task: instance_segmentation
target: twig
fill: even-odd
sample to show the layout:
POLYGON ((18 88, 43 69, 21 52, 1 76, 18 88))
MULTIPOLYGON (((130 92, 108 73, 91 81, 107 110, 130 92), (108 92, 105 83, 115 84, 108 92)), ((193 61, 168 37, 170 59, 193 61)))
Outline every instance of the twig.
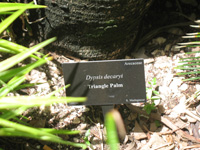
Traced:
POLYGON ((195 119, 199 121, 200 121, 200 118, 199 117, 188 110, 186 108, 185 112, 186 114, 195 119))
POLYGON ((183 148, 183 150, 186 149, 196 148, 200 148, 200 144, 196 144, 198 145, 187 146, 183 148))
POLYGON ((164 144, 153 149, 153 150, 157 150, 164 147, 172 145, 174 143, 168 143, 164 144))

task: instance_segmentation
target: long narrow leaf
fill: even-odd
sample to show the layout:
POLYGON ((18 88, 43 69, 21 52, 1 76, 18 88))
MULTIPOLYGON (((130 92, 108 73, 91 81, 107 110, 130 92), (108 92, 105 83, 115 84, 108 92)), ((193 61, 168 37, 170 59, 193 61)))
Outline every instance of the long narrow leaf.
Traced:
MULTIPOLYGON (((8 50, 13 52, 10 53, 18 54, 16 53, 22 52, 28 50, 28 48, 21 45, 17 44, 13 42, 8 41, 3 39, 0 39, 0 47, 5 48, 8 52, 8 50)), ((34 58, 39 59, 38 57, 34 55, 29 55, 34 58)), ((42 56, 44 55, 44 54, 36 52, 35 53, 42 56)))
POLYGON ((47 57, 49 58, 44 59, 46 58, 41 59, 34 63, 29 66, 16 74, 17 75, 8 82, 8 83, 13 81, 17 78, 19 77, 17 76, 22 76, 29 73, 31 70, 47 62, 47 61, 52 59, 52 57, 47 57))
POLYGON ((56 136, 49 133, 42 131, 38 131, 40 130, 30 127, 26 126, 16 123, 13 122, 2 118, 0 118, 0 125, 2 126, 11 128, 16 130, 17 131, 21 131, 23 134, 23 132, 28 133, 32 135, 38 136, 42 136, 44 140, 47 139, 51 139, 55 138, 56 139, 60 139, 60 138, 56 136))
MULTIPOLYGON (((8 81, 13 77, 17 74, 15 73, 18 73, 32 65, 33 64, 28 64, 28 65, 21 67, 8 70, 1 72, 0 73, 0 78, 3 82, 7 82, 8 81)), ((1 82, 0 84, 1 86, 1 82)))
POLYGON ((69 85, 71 84, 69 84, 61 88, 59 88, 59 89, 52 92, 47 95, 48 96, 50 97, 54 95, 60 91, 65 89, 71 86, 69 85))
POLYGON ((199 80, 200 78, 200 77, 192 77, 194 78, 184 79, 182 80, 184 81, 190 81, 199 80))
MULTIPOLYGON (((49 132, 42 131, 38 129, 29 127, 29 130, 35 129, 33 130, 37 133, 42 132, 41 134, 43 135, 39 136, 34 134, 32 134, 25 132, 20 131, 13 128, 1 128, 0 131, 0 136, 11 136, 20 137, 24 137, 40 140, 44 140, 49 141, 55 143, 63 144, 68 145, 75 147, 80 147, 78 148, 86 149, 87 147, 87 145, 85 144, 76 143, 68 141, 65 141, 63 140, 59 137, 52 134, 47 133, 49 132)), ((23 125, 22 127, 20 128, 23 128, 23 125)), ((24 126, 24 127, 28 127, 26 126, 24 126)))
POLYGON ((38 5, 31 4, 17 3, 4 3, 0 2, 0 9, 1 7, 0 12, 13 11, 13 10, 26 9, 31 9, 42 8, 46 8, 46 6, 38 5))
POLYGON ((180 60, 193 59, 199 59, 200 57, 189 57, 185 58, 180 58, 180 60))
MULTIPOLYGON (((0 73, 0 78, 3 82, 7 82, 9 80, 13 77, 15 76, 24 75, 28 73, 33 69, 47 62, 47 61, 53 59, 50 57, 47 58, 45 57, 35 62, 22 67, 12 69, 1 72, 0 73)), ((1 82, 0 84, 1 86, 1 82)))
MULTIPOLYGON (((8 17, 2 22, 0 24, 0 35, 12 22, 13 24, 13 21, 21 15, 26 9, 21 9, 17 11, 8 17)), ((0 11, 2 11, 2 7, 3 8, 0 4, 0 9, 1 7, 0 11)))
POLYGON ((186 52, 185 54, 189 54, 200 53, 200 51, 194 51, 190 52, 186 52))
POLYGON ((3 53, 8 53, 15 54, 18 53, 11 50, 6 48, 0 47, 0 52, 3 53))
POLYGON ((189 60, 187 61, 181 61, 178 63, 182 63, 191 62, 200 62, 200 60, 189 60))
POLYGON ((60 130, 49 128, 38 128, 41 130, 49 133, 56 134, 62 134, 71 135, 78 134, 81 132, 79 131, 64 130, 60 130))
POLYGON ((4 97, 0 98, 0 109, 10 109, 17 108, 23 106, 32 107, 44 105, 49 105, 53 103, 64 103, 79 102, 83 102, 87 99, 84 97, 52 97, 37 97, 23 96, 19 96, 17 97, 4 97))
POLYGON ((119 141, 117 133, 116 123, 115 125, 114 117, 113 117, 111 112, 110 112, 106 114, 105 122, 107 134, 107 143, 110 147, 110 150, 119 150, 119 144, 118 146, 119 141))
POLYGON ((24 51, 18 54, 7 59, 0 63, 0 72, 8 69, 12 67, 28 57, 33 53, 37 51, 43 47, 47 45, 56 40, 56 38, 52 38, 48 40, 47 40, 32 47, 27 51, 24 51))
POLYGON ((42 83, 31 83, 27 84, 22 84, 15 88, 14 91, 21 90, 19 89, 24 89, 29 87, 33 87, 37 85, 44 84, 42 83))
POLYGON ((189 45, 200 44, 200 41, 193 41, 192 42, 180 43, 177 44, 181 45, 189 45))
POLYGON ((187 67, 189 68, 181 67, 175 67, 174 69, 189 70, 196 70, 200 69, 200 67, 187 67))
POLYGON ((192 72, 187 72, 175 73, 178 75, 185 75, 192 74, 196 74, 200 73, 200 71, 194 71, 192 72))
POLYGON ((4 114, 3 112, 1 116, 0 114, 0 118, 7 119, 8 120, 15 117, 21 115, 26 109, 27 111, 27 107, 21 106, 23 107, 21 107, 17 109, 10 110, 6 112, 4 110, 4 114))
POLYGON ((20 77, 14 81, 8 84, 0 89, 0 97, 6 96, 8 93, 18 86, 25 81, 25 76, 22 76, 20 77))
POLYGON ((200 63, 192 63, 194 64, 189 64, 179 65, 178 67, 191 66, 193 66, 200 65, 200 63))

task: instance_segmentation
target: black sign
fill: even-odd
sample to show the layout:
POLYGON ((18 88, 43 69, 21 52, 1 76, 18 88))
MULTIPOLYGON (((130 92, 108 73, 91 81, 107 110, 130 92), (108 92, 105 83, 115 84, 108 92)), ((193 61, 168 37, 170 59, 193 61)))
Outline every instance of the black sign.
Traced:
POLYGON ((144 63, 142 59, 129 59, 127 60, 117 60, 95 61, 82 62, 66 63, 63 64, 63 70, 64 74, 65 84, 71 84, 71 86, 66 89, 66 95, 76 97, 87 97, 87 101, 82 104, 87 105, 107 105, 127 103, 132 103, 145 102, 146 100, 145 75, 144 77, 144 63))

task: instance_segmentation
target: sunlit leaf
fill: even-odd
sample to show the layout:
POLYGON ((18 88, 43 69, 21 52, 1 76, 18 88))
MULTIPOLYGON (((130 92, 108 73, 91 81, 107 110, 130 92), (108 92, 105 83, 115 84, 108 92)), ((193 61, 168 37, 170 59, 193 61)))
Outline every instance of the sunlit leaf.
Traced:
POLYGON ((109 146, 110 146, 110 150, 119 150, 119 141, 117 133, 117 130, 115 122, 114 117, 113 117, 111 112, 108 112, 106 115, 105 121, 107 136, 107 141, 106 141, 109 146))
POLYGON ((52 38, 48 40, 47 40, 32 47, 29 50, 25 51, 24 51, 9 58, 1 62, 0 63, 0 72, 10 68, 17 64, 23 60, 27 58, 33 53, 44 47, 52 42, 56 40, 56 38, 52 38))
POLYGON ((46 6, 38 5, 30 4, 16 3, 8 3, 0 2, 0 6, 1 10, 0 8, 0 13, 3 12, 11 11, 15 10, 24 9, 31 9, 42 8, 46 8, 46 6))

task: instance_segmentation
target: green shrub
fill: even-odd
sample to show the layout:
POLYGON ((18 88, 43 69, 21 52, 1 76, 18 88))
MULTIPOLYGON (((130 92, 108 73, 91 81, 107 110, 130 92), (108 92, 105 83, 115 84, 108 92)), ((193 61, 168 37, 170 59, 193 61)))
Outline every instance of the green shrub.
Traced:
POLYGON ((2 38, 5 32, 9 33, 8 28, 16 18, 23 14, 26 9, 45 8, 45 6, 35 5, 31 4, 9 3, 0 3, 0 15, 1 19, 0 28, 0 53, 10 53, 9 57, 0 62, 0 136, 11 136, 24 137, 47 141, 79 147, 83 148, 83 149, 87 148, 86 144, 75 143, 68 141, 63 140, 56 134, 78 134, 80 131, 74 131, 60 130, 44 128, 35 128, 21 124, 17 123, 19 117, 23 112, 29 108, 42 105, 49 105, 54 103, 75 102, 82 102, 86 99, 84 98, 63 97, 59 98, 52 96, 56 93, 54 92, 44 97, 26 96, 12 96, 14 97, 7 96, 9 92, 13 92, 22 88, 28 87, 34 84, 23 84, 26 79, 25 75, 29 73, 33 69, 43 64, 52 59, 52 58, 37 51, 52 42, 56 40, 56 38, 52 38, 30 48, 25 47, 2 38), (18 64, 24 60, 30 57, 35 61, 33 63, 27 64, 24 66, 18 66, 18 64))

